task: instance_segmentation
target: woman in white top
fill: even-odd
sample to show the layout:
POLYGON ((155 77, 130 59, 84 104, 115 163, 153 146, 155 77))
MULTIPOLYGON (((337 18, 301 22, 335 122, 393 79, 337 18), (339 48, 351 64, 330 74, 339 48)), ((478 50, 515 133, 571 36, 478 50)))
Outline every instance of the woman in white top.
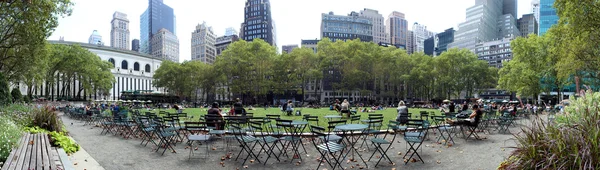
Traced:
POLYGON ((346 100, 348 99, 344 99, 344 100, 341 105, 341 114, 344 114, 345 113, 349 119, 350 116, 350 112, 349 107, 350 105, 348 101, 346 100))

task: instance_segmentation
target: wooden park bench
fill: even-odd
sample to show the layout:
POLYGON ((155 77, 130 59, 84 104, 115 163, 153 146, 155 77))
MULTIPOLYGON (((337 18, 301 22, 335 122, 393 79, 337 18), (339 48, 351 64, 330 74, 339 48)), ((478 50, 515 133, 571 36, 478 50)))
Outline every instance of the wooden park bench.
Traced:
POLYGON ((13 149, 8 157, 1 170, 41 170, 45 170, 58 169, 55 164, 49 139, 47 134, 43 133, 35 134, 30 134, 28 133, 23 136, 19 142, 19 146, 17 149, 13 149))

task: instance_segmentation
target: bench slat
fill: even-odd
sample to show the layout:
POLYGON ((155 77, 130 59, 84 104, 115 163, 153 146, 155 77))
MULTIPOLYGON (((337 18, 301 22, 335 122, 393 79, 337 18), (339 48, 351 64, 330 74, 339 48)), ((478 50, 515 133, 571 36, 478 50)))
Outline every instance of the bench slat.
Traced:
POLYGON ((53 169, 54 167, 53 165, 54 161, 49 159, 52 156, 50 142, 47 136, 46 136, 42 138, 43 143, 42 148, 42 163, 43 169, 53 169))
MULTIPOLYGON (((31 153, 29 161, 27 167, 28 165, 27 169, 32 168, 36 166, 35 164, 36 162, 37 156, 36 151, 37 153, 37 148, 39 141, 39 135, 35 134, 37 135, 34 135, 34 142, 31 149, 30 153, 31 153)), ((25 167, 24 169, 26 169, 25 167)))
POLYGON ((26 134, 26 135, 24 143, 20 144, 21 145, 20 148, 21 148, 15 157, 16 161, 12 162, 10 168, 9 166, 9 170, 21 169, 24 159, 26 151, 27 145, 27 144, 29 141, 31 135, 30 134, 26 134))
POLYGON ((20 153, 21 148, 22 149, 21 145, 26 139, 26 135, 23 135, 20 139, 18 143, 17 142, 17 147, 13 149, 9 155, 9 156, 4 163, 2 169, 0 170, 8 170, 11 164, 12 163, 16 161, 13 159, 17 159, 15 157, 16 153, 20 153))
MULTIPOLYGON (((36 146, 36 163, 35 165, 36 169, 43 169, 41 158, 42 158, 42 150, 43 142, 42 138, 47 134, 42 134, 39 139, 36 146)), ((30 166, 33 167, 35 166, 30 166)))
POLYGON ((19 169, 19 168, 23 170, 28 170, 31 160, 32 151, 33 145, 30 145, 30 143, 32 140, 34 145, 36 141, 36 134, 32 134, 34 135, 30 135, 29 141, 26 144, 27 148, 24 156, 24 160, 21 165, 21 166, 16 167, 19 169))

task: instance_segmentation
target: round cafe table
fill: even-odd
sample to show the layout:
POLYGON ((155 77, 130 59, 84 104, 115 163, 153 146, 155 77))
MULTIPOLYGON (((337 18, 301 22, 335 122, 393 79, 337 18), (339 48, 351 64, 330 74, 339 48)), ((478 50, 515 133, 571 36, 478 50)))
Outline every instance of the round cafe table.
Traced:
POLYGON ((340 125, 336 126, 336 129, 340 129, 343 133, 342 137, 343 136, 346 140, 348 144, 348 147, 350 147, 348 151, 344 156, 344 161, 348 155, 348 154, 352 153, 352 156, 351 161, 354 161, 355 159, 354 155, 356 154, 362 161, 364 165, 368 168, 368 166, 366 162, 362 157, 360 153, 355 147, 356 144, 361 137, 361 136, 354 137, 354 133, 357 131, 362 131, 368 128, 368 126, 363 124, 347 124, 343 125, 340 125), (351 133, 348 136, 347 133, 351 133))

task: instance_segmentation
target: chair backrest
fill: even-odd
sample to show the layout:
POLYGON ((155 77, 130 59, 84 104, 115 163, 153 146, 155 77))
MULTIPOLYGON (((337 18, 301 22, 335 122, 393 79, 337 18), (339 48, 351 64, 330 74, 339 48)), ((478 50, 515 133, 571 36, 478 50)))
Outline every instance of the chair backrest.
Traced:
POLYGON ((352 115, 350 120, 351 122, 360 121, 361 115, 352 115))
POLYGON ((281 115, 267 114, 266 117, 273 120, 278 119, 282 116, 281 115))
POLYGON ((248 121, 249 126, 252 127, 249 129, 252 129, 255 135, 258 133, 260 133, 262 137, 263 129, 262 127, 263 123, 262 121, 249 120, 251 121, 248 121))
POLYGON ((329 121, 328 123, 328 127, 327 127, 329 132, 330 132, 334 129, 335 129, 336 126, 342 124, 346 124, 347 122, 347 120, 338 120, 334 121, 329 121))
POLYGON ((276 126, 277 126, 279 130, 283 130, 283 132, 288 133, 292 135, 294 135, 296 133, 295 128, 291 123, 292 123, 292 120, 277 119, 276 122, 276 126))
POLYGON ((187 122, 184 122, 185 129, 189 131, 205 131, 207 127, 206 124, 206 122, 191 122, 185 121, 187 122))
POLYGON ((319 119, 318 121, 318 116, 305 116, 305 118, 304 119, 309 122, 317 122, 318 124, 319 119))

